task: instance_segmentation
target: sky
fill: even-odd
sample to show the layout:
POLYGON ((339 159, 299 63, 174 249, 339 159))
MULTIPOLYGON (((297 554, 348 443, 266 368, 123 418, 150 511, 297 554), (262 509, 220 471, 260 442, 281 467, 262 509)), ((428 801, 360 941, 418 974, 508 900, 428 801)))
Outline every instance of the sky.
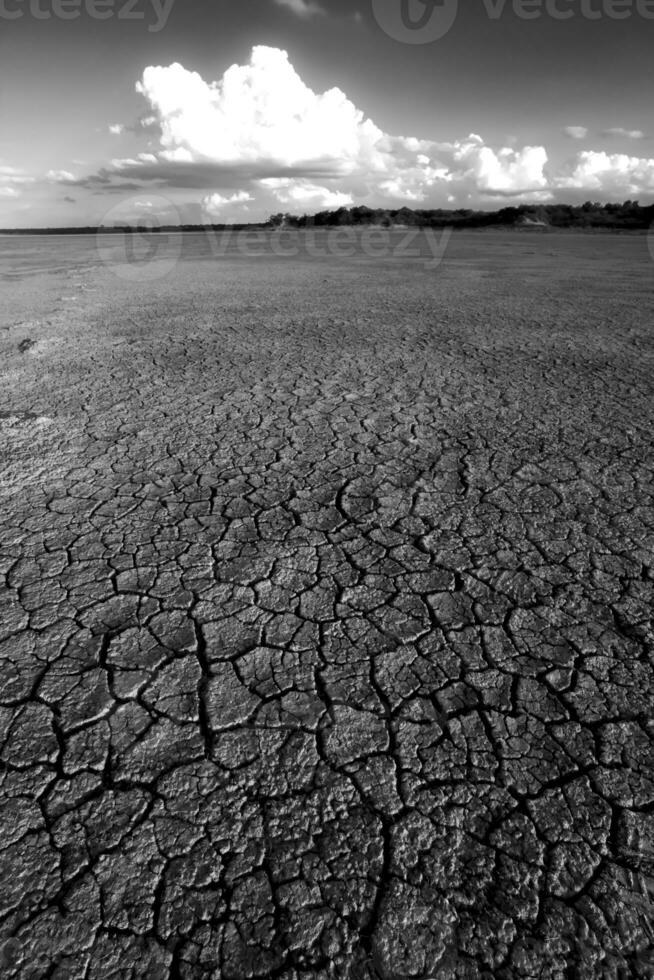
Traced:
POLYGON ((654 0, 239 0, 0 0, 0 228, 113 224, 137 220, 154 223, 260 221, 277 212, 301 214, 342 206, 494 209, 523 202, 654 201, 654 0))

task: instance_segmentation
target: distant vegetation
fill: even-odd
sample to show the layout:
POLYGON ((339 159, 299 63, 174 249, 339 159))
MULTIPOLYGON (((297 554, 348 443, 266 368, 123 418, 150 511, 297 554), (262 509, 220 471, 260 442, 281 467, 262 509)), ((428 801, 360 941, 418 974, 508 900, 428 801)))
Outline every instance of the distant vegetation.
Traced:
POLYGON ((499 227, 546 229, 644 230, 654 225, 654 205, 642 206, 636 201, 627 201, 622 204, 614 203, 606 204, 587 202, 579 206, 561 204, 509 206, 493 212, 467 209, 373 209, 363 206, 320 212, 314 215, 299 216, 286 213, 273 214, 267 222, 254 224, 223 224, 162 226, 118 225, 94 227, 20 229, 0 229, 1 234, 99 234, 171 232, 179 231, 200 232, 208 229, 218 231, 257 228, 298 228, 343 226, 380 227, 409 226, 421 227, 467 229, 499 227))
POLYGON ((654 221, 654 205, 641 206, 636 201, 627 201, 622 204, 606 204, 587 202, 580 206, 559 204, 510 206, 494 212, 479 211, 467 209, 448 210, 438 209, 411 209, 404 207, 397 210, 372 209, 362 206, 321 212, 315 215, 298 217, 290 214, 275 214, 268 220, 271 226, 304 227, 374 225, 384 227, 399 225, 429 227, 479 228, 501 226, 634 230, 649 228, 654 221))

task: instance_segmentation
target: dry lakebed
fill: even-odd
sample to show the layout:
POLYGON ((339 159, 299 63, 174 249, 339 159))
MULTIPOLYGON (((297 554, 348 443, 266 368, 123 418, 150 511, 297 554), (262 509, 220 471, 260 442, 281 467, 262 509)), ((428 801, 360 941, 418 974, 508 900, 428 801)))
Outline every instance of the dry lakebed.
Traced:
POLYGON ((0 753, 1 757, 0 974, 7 978, 189 980, 197 978, 488 980, 654 977, 653 546, 654 263, 644 235, 454 233, 436 263, 425 235, 403 250, 398 230, 371 249, 289 234, 283 249, 186 234, 127 249, 120 236, 0 239, 0 753))

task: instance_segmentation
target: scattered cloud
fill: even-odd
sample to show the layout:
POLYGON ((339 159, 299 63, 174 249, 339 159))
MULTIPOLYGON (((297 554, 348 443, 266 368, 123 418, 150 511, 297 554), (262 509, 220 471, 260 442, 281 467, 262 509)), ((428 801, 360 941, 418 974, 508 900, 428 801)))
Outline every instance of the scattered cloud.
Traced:
POLYGON ((579 153, 572 173, 558 180, 556 185, 560 188, 575 188, 598 192, 607 199, 624 198, 624 196, 654 191, 654 159, 634 157, 623 154, 611 154, 595 151, 588 151, 579 153))
POLYGON ((46 180, 58 183, 75 183, 77 178, 71 173, 65 170, 49 170, 46 175, 46 180))
POLYGON ((640 130, 630 130, 620 127, 613 127, 603 131, 602 136, 619 137, 634 140, 641 140, 645 138, 645 133, 640 130))
POLYGON ((354 203, 352 194, 318 185, 307 181, 290 178, 268 178, 261 181, 261 185, 270 189, 277 201, 285 205, 310 209, 327 208, 331 209, 350 206, 354 203))
POLYGON ((425 200, 426 192, 423 188, 413 185, 410 180, 398 176, 380 182, 379 187, 389 198, 411 202, 421 202, 425 200))
MULTIPOLYGON (((626 139, 636 140, 645 139, 645 134, 643 131, 634 129, 632 130, 621 127, 613 127, 601 131, 600 135, 604 137, 618 137, 626 139)), ((589 134, 589 128, 581 126, 567 126, 563 131, 568 138, 580 140, 585 139, 589 134)))
POLYGON ((208 215, 213 216, 218 214, 230 205, 242 205, 253 200, 252 196, 246 191, 239 191, 229 196, 224 196, 216 192, 202 199, 202 208, 208 215))
POLYGON ((110 124, 108 128, 109 132, 113 135, 121 135, 125 130, 124 124, 120 123, 110 124))
POLYGON ((584 140, 588 135, 589 131, 587 127, 574 125, 565 127, 563 131, 568 138, 578 140, 584 140))
POLYGON ((312 0, 274 0, 277 6, 283 7, 288 9, 298 16, 307 19, 317 15, 324 15, 326 12, 320 5, 312 0))
POLYGON ((0 183, 13 185, 20 184, 29 184, 34 183, 35 178, 30 176, 23 171, 14 167, 6 165, 0 165, 0 183))
POLYGON ((24 185, 35 184, 35 178, 30 176, 20 169, 4 164, 0 164, 0 197, 7 199, 13 199, 21 196, 24 185))
POLYGON ((134 158, 115 159, 111 161, 111 166, 117 170, 121 170, 138 167, 144 164, 157 164, 157 158, 155 154, 147 152, 141 152, 134 158))

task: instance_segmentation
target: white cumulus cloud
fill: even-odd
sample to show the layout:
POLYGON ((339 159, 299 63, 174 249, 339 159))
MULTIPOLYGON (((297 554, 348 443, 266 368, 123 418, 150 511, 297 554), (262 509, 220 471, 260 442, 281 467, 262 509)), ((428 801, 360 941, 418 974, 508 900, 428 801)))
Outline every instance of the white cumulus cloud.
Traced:
POLYGON ((490 147, 482 146, 470 154, 474 162, 475 173, 479 190, 492 194, 502 195, 507 194, 522 194, 533 191, 541 191, 547 188, 548 181, 544 171, 548 158, 545 148, 541 146, 529 146, 519 150, 504 148, 495 153, 490 147))
POLYGON ((49 170, 46 175, 46 180, 59 183, 74 183, 76 179, 74 175, 68 171, 64 170, 49 170))
POLYGON ((478 134, 472 134, 465 140, 446 145, 444 149, 450 151, 452 162, 446 175, 439 171, 439 177, 487 197, 519 197, 531 194, 539 199, 548 193, 548 178, 545 171, 549 156, 543 146, 529 146, 519 149, 505 147, 495 150, 485 144, 484 140, 478 134))
POLYGON ((240 191, 228 196, 224 196, 217 192, 202 199, 202 204, 203 210, 211 216, 217 215, 229 205, 241 205, 253 200, 252 196, 246 191, 240 191))
MULTIPOLYGON (((162 167, 199 168, 212 163, 216 168, 240 170, 250 179, 264 180, 280 202, 289 205, 327 207, 353 202, 350 188, 326 186, 325 181, 340 181, 344 178, 364 179, 369 193, 407 202, 424 202, 436 185, 460 179, 482 194, 507 196, 542 190, 548 185, 543 169, 548 157, 543 147, 492 150, 477 136, 452 144, 439 144, 413 137, 395 137, 385 134, 336 87, 319 94, 311 90, 294 70, 285 51, 264 46, 254 47, 248 65, 231 65, 219 81, 207 83, 198 73, 188 71, 179 64, 147 68, 136 88, 147 99, 160 127, 162 147, 157 156, 162 167)), ((120 170, 129 169, 135 161, 115 161, 120 170)))
POLYGON ((270 189, 279 202, 286 205, 304 208, 335 208, 351 206, 354 202, 351 194, 322 186, 303 180, 291 178, 267 178, 260 181, 261 185, 270 189))
POLYGON ((304 170, 317 169, 331 173, 349 173, 364 165, 368 168, 383 165, 380 153, 383 134, 337 87, 317 95, 303 82, 290 63, 286 51, 259 45, 254 48, 248 65, 232 65, 218 82, 206 83, 198 73, 189 71, 176 63, 166 67, 148 66, 136 88, 149 102, 161 128, 162 158, 174 162, 210 161, 220 165, 265 164, 269 167, 304 170))
POLYGON ((610 154, 598 151, 585 151, 578 155, 572 173, 558 180, 557 185, 562 188, 576 188, 600 192, 608 198, 654 191, 654 159, 629 156, 625 154, 610 154))

